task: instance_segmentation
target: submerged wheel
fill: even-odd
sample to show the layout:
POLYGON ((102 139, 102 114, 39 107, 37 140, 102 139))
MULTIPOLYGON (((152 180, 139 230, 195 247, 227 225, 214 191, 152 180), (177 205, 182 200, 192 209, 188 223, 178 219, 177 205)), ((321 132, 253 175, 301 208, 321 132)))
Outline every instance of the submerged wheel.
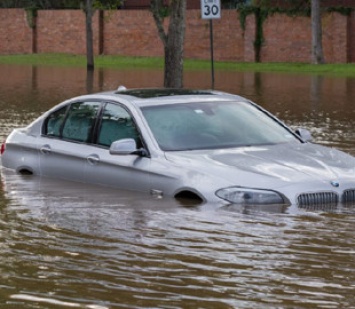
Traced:
POLYGON ((195 206, 199 205, 203 203, 203 199, 197 194, 191 191, 185 190, 180 192, 174 196, 176 200, 177 200, 184 206, 195 206))

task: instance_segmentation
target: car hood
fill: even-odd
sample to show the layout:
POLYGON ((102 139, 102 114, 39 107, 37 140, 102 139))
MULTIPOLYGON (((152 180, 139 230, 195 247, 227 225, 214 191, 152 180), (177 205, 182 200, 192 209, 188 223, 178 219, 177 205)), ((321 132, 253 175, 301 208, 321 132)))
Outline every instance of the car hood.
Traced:
POLYGON ((337 150, 309 143, 301 143, 299 144, 284 144, 253 147, 244 147, 231 149, 194 151, 170 152, 166 152, 166 158, 188 169, 200 173, 208 174, 220 180, 226 184, 232 185, 275 189, 297 183, 307 187, 307 183, 325 183, 329 186, 332 181, 355 184, 355 158, 349 155, 337 150))

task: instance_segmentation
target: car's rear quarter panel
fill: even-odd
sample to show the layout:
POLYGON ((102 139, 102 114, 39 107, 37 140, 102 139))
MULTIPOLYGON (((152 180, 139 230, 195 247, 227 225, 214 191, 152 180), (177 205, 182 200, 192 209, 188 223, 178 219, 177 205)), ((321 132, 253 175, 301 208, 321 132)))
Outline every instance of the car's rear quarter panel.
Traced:
POLYGON ((1 158, 3 168, 4 167, 13 169, 19 172, 30 172, 34 174, 39 174, 39 160, 37 140, 37 136, 27 134, 27 131, 24 129, 15 129, 8 137, 6 141, 6 149, 4 153, 1 158))

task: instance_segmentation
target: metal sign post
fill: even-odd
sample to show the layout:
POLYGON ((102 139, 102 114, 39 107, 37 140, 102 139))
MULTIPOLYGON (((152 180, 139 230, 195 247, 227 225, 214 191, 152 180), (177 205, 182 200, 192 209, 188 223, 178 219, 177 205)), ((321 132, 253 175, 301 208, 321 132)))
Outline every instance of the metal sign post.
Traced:
POLYGON ((210 19, 210 46, 211 64, 211 73, 212 85, 212 89, 214 89, 215 76, 214 75, 214 56, 213 39, 213 21, 214 20, 210 19))
POLYGON ((213 38, 213 19, 220 19, 221 17, 221 13, 220 0, 201 0, 201 15, 202 19, 209 19, 210 21, 210 41, 211 63, 211 71, 212 85, 212 89, 214 89, 214 69, 213 38))

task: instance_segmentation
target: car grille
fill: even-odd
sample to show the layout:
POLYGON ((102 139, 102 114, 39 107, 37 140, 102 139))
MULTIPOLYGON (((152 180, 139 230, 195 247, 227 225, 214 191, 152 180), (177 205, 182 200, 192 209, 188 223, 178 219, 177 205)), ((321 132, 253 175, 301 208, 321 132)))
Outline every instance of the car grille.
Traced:
MULTIPOLYGON (((338 204, 339 198, 338 194, 334 192, 317 192, 313 193, 306 193, 299 195, 297 200, 300 207, 315 206, 330 205, 334 205, 338 204)), ((355 189, 349 189, 344 191, 341 198, 341 202, 345 204, 355 204, 355 189)))
POLYGON ((297 199, 299 208, 300 207, 319 206, 325 205, 330 206, 334 206, 338 204, 339 198, 337 193, 333 192, 317 192, 315 193, 307 193, 299 195, 297 199))
POLYGON ((342 197, 342 202, 345 204, 355 203, 355 189, 348 189, 350 190, 345 190, 342 197))

